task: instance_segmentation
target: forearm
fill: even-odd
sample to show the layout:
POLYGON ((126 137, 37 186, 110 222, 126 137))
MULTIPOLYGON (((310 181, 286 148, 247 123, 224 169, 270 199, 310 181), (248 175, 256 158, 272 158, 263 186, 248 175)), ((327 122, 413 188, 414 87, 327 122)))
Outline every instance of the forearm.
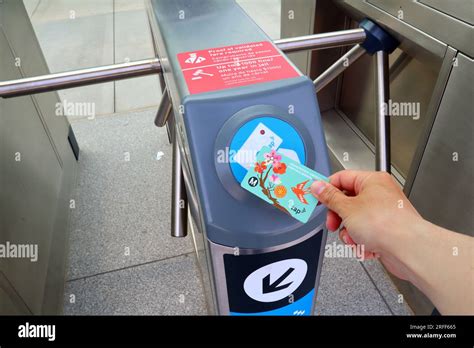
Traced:
POLYGON ((413 218, 397 225, 392 233, 393 237, 387 248, 390 254, 400 262, 406 270, 408 280, 426 294, 442 314, 474 314, 474 289, 473 285, 474 271, 473 258, 474 238, 447 230, 432 224, 420 218, 413 218))

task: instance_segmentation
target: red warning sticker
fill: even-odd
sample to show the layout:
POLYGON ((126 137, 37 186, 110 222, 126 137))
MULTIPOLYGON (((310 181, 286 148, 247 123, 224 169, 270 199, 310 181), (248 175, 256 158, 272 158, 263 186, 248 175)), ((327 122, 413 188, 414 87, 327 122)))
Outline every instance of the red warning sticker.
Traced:
POLYGON ((271 42, 265 41, 223 47, 180 53, 177 56, 190 94, 194 94, 230 88, 300 76, 300 73, 295 70, 288 62, 284 56, 275 48, 271 42))

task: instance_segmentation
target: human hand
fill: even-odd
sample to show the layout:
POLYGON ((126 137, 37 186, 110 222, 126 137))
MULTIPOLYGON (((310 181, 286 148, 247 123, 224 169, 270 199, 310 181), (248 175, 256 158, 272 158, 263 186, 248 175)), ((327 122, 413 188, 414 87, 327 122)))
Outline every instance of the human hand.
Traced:
POLYGON ((403 279, 408 279, 408 272, 405 267, 390 249, 391 240, 397 238, 396 233, 400 231, 408 230, 410 226, 423 220, 398 186, 390 174, 382 172, 370 172, 345 170, 334 174, 330 178, 330 184, 323 181, 316 181, 311 187, 311 191, 320 202, 328 207, 327 220, 327 226, 330 231, 335 231, 342 225, 339 235, 344 244, 354 245, 358 244, 363 246, 365 251, 364 258, 379 257, 390 272, 403 279))

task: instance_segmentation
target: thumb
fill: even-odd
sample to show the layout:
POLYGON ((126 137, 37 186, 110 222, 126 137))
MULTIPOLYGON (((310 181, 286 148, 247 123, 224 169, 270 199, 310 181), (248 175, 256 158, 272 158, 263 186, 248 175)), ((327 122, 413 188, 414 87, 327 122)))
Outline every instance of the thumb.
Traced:
POLYGON ((349 213, 349 208, 350 198, 348 197, 342 192, 339 189, 328 183, 323 181, 315 181, 311 186, 311 192, 319 201, 337 214, 343 219, 347 217, 349 213))

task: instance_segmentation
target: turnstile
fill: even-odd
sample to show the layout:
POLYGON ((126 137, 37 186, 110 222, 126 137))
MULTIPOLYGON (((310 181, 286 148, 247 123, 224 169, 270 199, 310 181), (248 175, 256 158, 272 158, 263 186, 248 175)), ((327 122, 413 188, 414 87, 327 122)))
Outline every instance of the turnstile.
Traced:
POLYGON ((203 262, 203 269, 210 282, 213 308, 216 313, 238 315, 311 315, 313 310, 327 232, 325 228, 325 207, 317 206, 307 223, 302 223, 240 188, 240 183, 256 153, 263 146, 269 146, 326 176, 330 174, 328 155, 315 91, 322 88, 365 52, 377 54, 378 69, 377 120, 379 138, 376 147, 379 169, 389 171, 388 123, 382 105, 388 100, 386 58, 398 43, 371 21, 362 21, 360 29, 283 40, 273 43, 233 0, 176 1, 150 0, 148 12, 158 59, 153 59, 0 83, 0 97, 10 97, 155 73, 159 73, 164 92, 155 123, 159 126, 167 125, 173 149, 172 235, 186 236, 187 204, 198 230, 192 234, 196 246, 202 238, 206 257, 198 256, 203 262), (282 52, 333 47, 349 44, 357 45, 314 82, 301 74, 282 52))
MULTIPOLYGON (((203 235, 207 264, 214 302, 219 314, 245 315, 310 315, 314 304, 326 239, 325 220, 326 212, 324 206, 318 206, 307 223, 303 224, 280 211, 286 209, 275 202, 276 209, 242 189, 239 184, 250 166, 239 158, 244 154, 255 153, 264 145, 274 148, 324 175, 330 174, 328 156, 313 82, 301 74, 298 70, 234 1, 167 1, 151 0, 149 14, 157 50, 161 59, 165 83, 170 93, 174 111, 174 142, 180 151, 184 181, 194 219, 203 235)), ((349 52, 349 58, 358 57, 365 52, 374 53, 380 51, 381 65, 379 103, 383 104, 388 97, 383 74, 387 53, 393 51, 397 43, 371 21, 362 21, 365 42, 349 52)), ((349 65, 345 58, 314 83, 318 89, 323 87, 349 65)), ((174 234, 182 235, 177 203, 183 193, 176 181, 174 193, 174 234)), ((383 136, 378 147, 384 150, 378 167, 389 171, 388 143, 383 136)), ((382 133, 389 130, 382 111, 379 126, 382 133)), ((293 45, 282 40, 281 46, 291 51, 293 45)), ((157 125, 164 124, 165 116, 158 114, 157 125)))
POLYGON ((152 1, 152 13, 155 17, 154 34, 163 66, 165 82, 171 92, 175 121, 175 136, 180 146, 185 177, 189 177, 188 196, 195 195, 199 203, 195 218, 206 239, 207 252, 213 277, 218 313, 239 315, 262 314, 311 315, 326 237, 324 207, 319 205, 305 225, 242 189, 239 184, 246 172, 246 163, 236 159, 238 154, 251 157, 264 145, 271 146, 325 175, 330 173, 327 151, 313 83, 294 66, 234 1, 152 1))

